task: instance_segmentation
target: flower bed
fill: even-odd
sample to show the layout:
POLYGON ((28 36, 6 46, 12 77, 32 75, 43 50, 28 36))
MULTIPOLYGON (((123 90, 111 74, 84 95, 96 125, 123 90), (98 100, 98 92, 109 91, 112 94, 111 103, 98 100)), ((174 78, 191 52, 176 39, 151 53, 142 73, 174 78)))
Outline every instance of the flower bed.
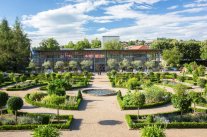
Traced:
POLYGON ((73 104, 62 104, 58 106, 59 105, 51 104, 47 104, 43 102, 40 101, 42 100, 36 101, 34 101, 30 99, 30 94, 27 94, 25 97, 25 101, 28 103, 33 105, 34 106, 42 107, 51 108, 57 109, 57 108, 65 110, 78 110, 80 104, 82 100, 82 97, 75 97, 76 102, 73 104))
POLYGON ((172 116, 176 116, 180 118, 180 112, 178 111, 173 111, 175 112, 159 113, 151 115, 141 115, 139 116, 139 120, 137 123, 137 115, 126 115, 125 117, 127 124, 130 130, 131 129, 136 129, 143 128, 145 126, 150 125, 154 125, 154 124, 158 125, 162 127, 169 128, 207 128, 207 120, 203 122, 192 121, 186 122, 185 120, 181 121, 171 121, 164 119, 167 117, 171 117, 172 119, 172 116), (152 120, 156 118, 157 117, 161 117, 160 119, 164 118, 163 119, 167 122, 157 122, 154 120, 152 120))
POLYGON ((37 118, 41 119, 41 121, 40 123, 32 124, 31 123, 12 125, 0 125, 0 130, 29 130, 34 129, 41 125, 46 125, 50 124, 53 127, 55 127, 59 129, 69 129, 70 126, 73 119, 73 115, 60 115, 59 118, 61 122, 58 122, 57 119, 57 115, 53 114, 39 114, 31 113, 19 112, 18 115, 19 120, 22 117, 33 118, 37 118))
POLYGON ((14 91, 27 90, 28 89, 37 87, 46 85, 46 83, 37 83, 33 81, 24 81, 26 82, 21 82, 17 84, 16 84, 13 86, 6 89, 8 91, 14 91))

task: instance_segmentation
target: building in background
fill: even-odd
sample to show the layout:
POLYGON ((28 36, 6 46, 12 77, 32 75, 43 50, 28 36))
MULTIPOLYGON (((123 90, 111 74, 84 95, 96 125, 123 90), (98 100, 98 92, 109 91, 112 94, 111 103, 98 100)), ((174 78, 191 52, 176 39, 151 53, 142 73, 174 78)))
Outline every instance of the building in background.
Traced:
POLYGON ((153 60, 158 64, 160 61, 160 50, 151 49, 150 50, 148 46, 132 46, 127 49, 119 50, 111 50, 91 49, 80 50, 64 49, 52 51, 34 50, 33 53, 32 57, 33 61, 37 64, 38 67, 42 68, 42 64, 46 61, 51 61, 53 65, 54 64, 58 61, 62 61, 66 63, 68 63, 73 60, 78 62, 79 63, 84 60, 90 60, 93 62, 91 68, 90 66, 90 71, 96 72, 99 71, 103 71, 101 72, 107 71, 108 66, 107 65, 107 60, 110 59, 116 59, 118 63, 119 61, 120 63, 123 59, 127 59, 130 63, 132 61, 139 60, 145 63, 146 61, 153 60))

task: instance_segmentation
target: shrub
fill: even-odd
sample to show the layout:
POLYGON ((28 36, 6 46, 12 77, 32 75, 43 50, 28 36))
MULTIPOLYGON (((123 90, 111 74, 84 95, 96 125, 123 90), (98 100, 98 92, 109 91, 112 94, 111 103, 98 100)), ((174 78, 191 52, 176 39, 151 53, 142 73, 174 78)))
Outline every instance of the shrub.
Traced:
POLYGON ((33 137, 60 137, 61 134, 59 130, 58 129, 53 127, 49 125, 43 125, 45 126, 40 126, 34 130, 33 137))
POLYGON ((77 95, 77 99, 78 98, 82 99, 82 94, 80 90, 79 90, 77 95))
POLYGON ((179 76, 177 77, 179 81, 184 82, 185 81, 185 77, 183 76, 179 76))
POLYGON ((166 136, 164 132, 164 128, 163 130, 160 126, 154 125, 150 126, 145 126, 145 127, 141 129, 142 135, 141 133, 141 137, 166 137, 166 136))
POLYGON ((15 111, 16 121, 17 124, 17 111, 21 109, 23 105, 23 100, 19 97, 10 97, 7 102, 8 109, 15 111))
POLYGON ((155 86, 151 86, 153 87, 146 88, 144 93, 146 98, 146 103, 154 103, 164 101, 169 99, 170 98, 170 94, 163 89, 155 86))
POLYGON ((8 94, 4 92, 1 92, 0 90, 0 109, 6 105, 8 98, 8 94))
POLYGON ((47 95, 45 93, 37 92, 33 92, 35 93, 31 93, 29 97, 32 101, 41 101, 42 99, 43 98, 47 95))
POLYGON ((200 77, 197 81, 197 84, 202 88, 204 88, 206 83, 206 80, 201 78, 200 77))
POLYGON ((140 85, 140 83, 139 83, 137 78, 130 78, 127 82, 127 88, 132 90, 138 88, 140 85))
MULTIPOLYGON (((44 97, 42 100, 43 103, 46 104, 54 104, 53 101, 58 99, 62 100, 62 102, 66 101, 65 100, 65 96, 58 96, 54 94, 53 95, 49 95, 44 97)), ((60 103, 59 105, 61 105, 60 103)), ((55 105, 56 105, 56 104, 55 103, 55 105)), ((63 103, 62 103, 62 104, 63 104, 63 103)))

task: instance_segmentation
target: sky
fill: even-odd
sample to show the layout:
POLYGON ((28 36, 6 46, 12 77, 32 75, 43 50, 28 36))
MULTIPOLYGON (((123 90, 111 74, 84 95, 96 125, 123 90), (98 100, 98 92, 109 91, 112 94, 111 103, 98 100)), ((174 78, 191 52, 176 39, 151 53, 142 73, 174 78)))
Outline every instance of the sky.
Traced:
POLYGON ((118 35, 122 41, 136 40, 137 39, 150 41, 159 37, 173 38, 186 40, 190 39, 203 40, 207 39, 207 0, 1 0, 0 9, 0 20, 6 18, 12 27, 17 16, 21 20, 24 30, 32 41, 32 46, 37 46, 41 40, 52 37, 58 40, 61 45, 67 44, 70 41, 77 41, 86 38, 90 40, 96 38, 101 39, 102 36, 118 35))

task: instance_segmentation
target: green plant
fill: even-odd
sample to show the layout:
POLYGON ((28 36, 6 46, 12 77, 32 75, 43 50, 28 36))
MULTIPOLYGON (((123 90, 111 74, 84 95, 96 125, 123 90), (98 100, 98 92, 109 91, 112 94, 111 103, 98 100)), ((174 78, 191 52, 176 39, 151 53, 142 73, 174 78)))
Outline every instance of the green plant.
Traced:
POLYGON ((192 90, 189 94, 190 97, 192 101, 194 108, 193 106, 194 112, 195 114, 196 111, 196 104, 202 103, 205 102, 205 99, 201 96, 202 95, 193 91, 192 90))
POLYGON ((140 83, 139 83, 137 78, 130 78, 127 82, 127 88, 131 90, 138 88, 140 85, 140 83))
POLYGON ((205 79, 199 78, 198 77, 197 84, 202 88, 204 88, 206 83, 207 83, 205 79))
POLYGON ((4 92, 1 92, 0 90, 0 103, 1 115, 2 113, 2 106, 3 108, 6 104, 8 99, 8 94, 4 92))
POLYGON ((33 135, 33 137, 60 137, 61 134, 59 130, 58 129, 53 127, 49 125, 43 125, 45 126, 40 126, 34 130, 33 135))
POLYGON ((77 95, 77 99, 78 98, 82 99, 82 94, 80 90, 79 90, 77 95))
POLYGON ((17 111, 21 109, 23 105, 23 100, 19 97, 10 97, 7 102, 8 109, 13 110, 11 111, 15 111, 15 115, 16 119, 15 117, 16 120, 16 124, 17 122, 17 111))
POLYGON ((47 94, 40 92, 33 92, 35 93, 31 93, 29 97, 32 101, 41 101, 43 97, 44 98, 46 95, 47 94))
POLYGON ((141 129, 142 135, 141 133, 141 137, 166 137, 166 136, 164 132, 164 128, 163 130, 160 126, 154 125, 150 126, 145 126, 145 127, 141 129))
POLYGON ((176 89, 176 94, 173 95, 172 99, 172 103, 174 107, 179 109, 181 112, 181 118, 183 113, 184 112, 188 111, 191 105, 191 99, 188 94, 186 90, 186 88, 179 84, 179 85, 176 86, 175 91, 176 89))

